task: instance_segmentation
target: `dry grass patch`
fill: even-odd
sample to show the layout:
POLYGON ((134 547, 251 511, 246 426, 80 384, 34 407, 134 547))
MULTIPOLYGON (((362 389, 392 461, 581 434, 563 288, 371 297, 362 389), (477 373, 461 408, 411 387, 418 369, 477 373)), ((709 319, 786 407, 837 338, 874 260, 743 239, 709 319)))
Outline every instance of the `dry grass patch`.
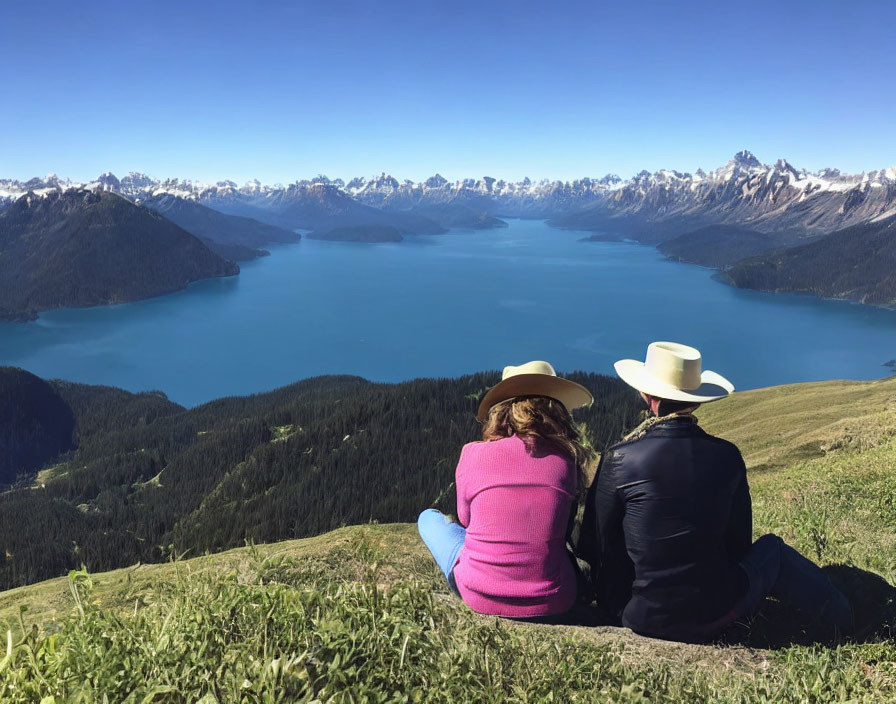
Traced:
POLYGON ((831 450, 846 448, 860 450, 869 449, 889 441, 896 433, 896 376, 871 382, 834 381, 788 385, 734 393, 731 398, 702 407, 698 413, 702 426, 712 433, 736 443, 744 455, 748 468, 757 470, 781 467, 798 460, 819 456, 831 450))

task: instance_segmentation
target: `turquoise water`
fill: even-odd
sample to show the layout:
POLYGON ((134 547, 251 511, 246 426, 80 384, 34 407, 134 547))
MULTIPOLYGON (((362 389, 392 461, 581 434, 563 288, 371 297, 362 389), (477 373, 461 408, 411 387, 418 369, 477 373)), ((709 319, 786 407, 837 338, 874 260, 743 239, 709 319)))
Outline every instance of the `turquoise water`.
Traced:
POLYGON ((180 293, 120 306, 48 312, 32 323, 0 323, 0 364, 23 367, 41 376, 118 386, 133 390, 161 389, 176 401, 190 406, 220 396, 262 391, 318 374, 349 373, 384 382, 427 376, 450 376, 538 359, 548 359, 560 370, 580 369, 612 374, 612 362, 623 357, 642 358, 647 343, 657 338, 685 342, 702 348, 706 366, 727 375, 738 388, 833 378, 875 379, 889 373, 884 363, 896 357, 896 311, 807 297, 736 290, 712 280, 710 270, 666 261, 654 249, 630 243, 580 243, 581 233, 554 230, 537 221, 512 221, 506 230, 462 232, 379 245, 310 241, 272 248, 272 256, 244 265, 239 277, 198 282, 180 293))

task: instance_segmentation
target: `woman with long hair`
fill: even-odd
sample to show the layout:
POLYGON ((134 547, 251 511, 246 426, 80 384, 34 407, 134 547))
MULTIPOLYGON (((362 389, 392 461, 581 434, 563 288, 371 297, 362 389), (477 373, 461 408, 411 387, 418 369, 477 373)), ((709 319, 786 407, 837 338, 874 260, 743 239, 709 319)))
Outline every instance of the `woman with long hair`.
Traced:
POLYGON ((569 410, 592 403, 591 393, 577 383, 558 377, 548 362, 536 361, 504 369, 501 382, 486 392, 476 416, 483 426, 482 441, 465 444, 456 471, 457 523, 435 509, 426 509, 418 519, 418 531, 451 586, 475 612, 512 618, 559 620, 576 604, 577 576, 566 543, 583 486, 583 468, 589 457, 569 410))

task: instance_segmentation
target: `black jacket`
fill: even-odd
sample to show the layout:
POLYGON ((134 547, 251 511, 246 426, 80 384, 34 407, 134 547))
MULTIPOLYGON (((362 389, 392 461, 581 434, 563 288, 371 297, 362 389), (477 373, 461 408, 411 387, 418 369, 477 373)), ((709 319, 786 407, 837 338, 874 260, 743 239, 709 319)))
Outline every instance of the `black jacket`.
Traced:
POLYGON ((646 636, 696 642, 707 637, 707 627, 730 611, 746 590, 746 574, 736 565, 752 544, 752 511, 744 461, 735 445, 706 433, 690 417, 659 422, 639 439, 614 445, 602 457, 596 478, 587 494, 582 529, 576 552, 591 565, 598 604, 611 613, 621 614, 622 624, 646 636))

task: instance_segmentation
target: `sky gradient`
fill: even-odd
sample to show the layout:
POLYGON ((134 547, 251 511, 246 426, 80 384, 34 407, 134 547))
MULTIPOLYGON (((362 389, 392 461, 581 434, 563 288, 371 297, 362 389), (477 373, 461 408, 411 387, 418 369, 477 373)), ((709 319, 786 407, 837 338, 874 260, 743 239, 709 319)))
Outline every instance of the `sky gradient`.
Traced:
POLYGON ((641 170, 716 168, 745 147, 767 163, 783 156, 798 168, 836 167, 850 173, 896 165, 896 55, 892 43, 896 2, 790 2, 584 3, 506 2, 220 2, 6 3, 0 11, 0 59, 4 88, 0 111, 0 178, 26 178, 54 173, 80 181, 108 170, 120 176, 132 170, 163 177, 284 183, 321 174, 345 178, 388 172, 400 179, 423 179, 438 171, 447 177, 572 178, 616 173, 626 178, 641 170))

